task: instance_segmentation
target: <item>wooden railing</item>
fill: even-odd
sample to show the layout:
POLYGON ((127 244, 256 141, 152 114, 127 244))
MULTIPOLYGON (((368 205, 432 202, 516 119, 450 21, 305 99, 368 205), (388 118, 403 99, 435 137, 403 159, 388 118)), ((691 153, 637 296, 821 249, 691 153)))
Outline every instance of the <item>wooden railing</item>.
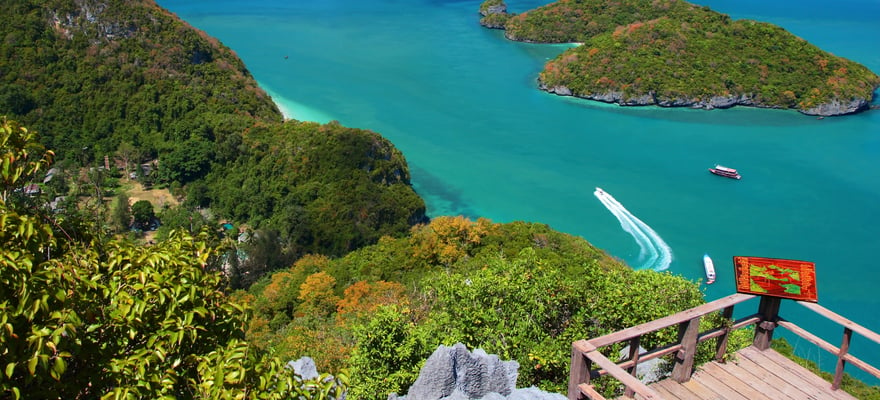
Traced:
POLYGON ((874 367, 850 354, 849 349, 853 331, 880 345, 880 335, 845 318, 815 303, 799 302, 799 304, 832 321, 843 327, 843 336, 840 348, 836 347, 798 326, 782 318, 778 319, 778 324, 795 334, 813 343, 837 357, 837 362, 834 379, 832 383, 832 389, 838 389, 842 380, 845 364, 849 363, 880 379, 880 369, 874 367))
POLYGON ((728 335, 733 330, 755 325, 753 346, 761 350, 769 349, 775 326, 781 326, 800 336, 837 356, 838 360, 835 377, 831 387, 834 391, 839 388, 845 364, 849 363, 880 379, 880 370, 848 353, 853 331, 879 344, 880 335, 813 303, 797 302, 824 317, 844 327, 843 340, 839 349, 802 328, 778 316, 781 298, 762 296, 756 313, 731 321, 735 305, 756 297, 748 294, 734 294, 676 314, 597 338, 573 342, 568 393, 569 400, 593 399, 598 400, 605 399, 590 383, 593 378, 609 375, 620 381, 626 388, 625 394, 629 397, 637 394, 646 399, 661 399, 659 395, 636 377, 636 371, 639 363, 674 353, 671 378, 681 383, 689 380, 694 368, 694 359, 698 343, 717 338, 715 359, 721 361, 727 350, 728 335), (675 325, 679 328, 678 342, 642 353, 638 350, 642 336, 675 325), (599 351, 603 347, 627 341, 630 350, 627 358, 619 362, 612 362, 599 351), (725 324, 704 332, 698 331, 702 316, 722 310, 725 324), (593 363, 600 368, 593 370, 593 363))

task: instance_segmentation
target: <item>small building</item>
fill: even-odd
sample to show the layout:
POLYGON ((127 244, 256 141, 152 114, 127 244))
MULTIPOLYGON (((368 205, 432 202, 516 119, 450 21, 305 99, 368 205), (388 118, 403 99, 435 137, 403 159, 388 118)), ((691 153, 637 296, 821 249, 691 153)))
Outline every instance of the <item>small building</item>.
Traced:
POLYGON ((30 184, 25 187, 24 192, 27 195, 33 196, 41 194, 41 190, 38 184, 30 184))
POLYGON ((52 212, 57 213, 63 211, 62 205, 66 198, 65 196, 57 196, 53 201, 49 203, 50 208, 52 212))
POLYGON ((50 168, 46 174, 46 175, 43 180, 44 185, 45 184, 51 181, 58 172, 59 174, 59 169, 54 167, 50 168))

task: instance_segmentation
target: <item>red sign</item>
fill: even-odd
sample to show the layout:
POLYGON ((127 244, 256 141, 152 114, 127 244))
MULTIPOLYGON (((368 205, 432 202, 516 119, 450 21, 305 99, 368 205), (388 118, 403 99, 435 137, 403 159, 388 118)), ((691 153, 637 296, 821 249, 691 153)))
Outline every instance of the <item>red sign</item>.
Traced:
POLYGON ((734 262, 737 292, 786 298, 801 301, 817 302, 815 264, 812 262, 795 260, 754 257, 734 256, 734 262))

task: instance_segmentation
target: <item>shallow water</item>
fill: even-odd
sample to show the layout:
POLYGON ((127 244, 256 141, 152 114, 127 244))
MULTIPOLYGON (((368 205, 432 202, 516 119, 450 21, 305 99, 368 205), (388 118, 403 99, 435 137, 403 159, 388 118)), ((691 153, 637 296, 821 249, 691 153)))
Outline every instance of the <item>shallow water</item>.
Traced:
MULTIPOLYGON (((705 289, 710 300, 735 292, 731 256, 744 255, 799 259, 817 263, 819 303, 873 330, 880 331, 880 300, 876 294, 880 276, 875 263, 880 233, 880 174, 875 165, 880 155, 880 111, 820 120, 793 112, 741 108, 707 111, 682 109, 626 108, 549 95, 536 89, 535 76, 545 62, 567 47, 506 42, 501 32, 481 28, 477 22, 479 1, 379 0, 292 1, 288 0, 159 0, 160 4, 234 49, 262 85, 292 118, 321 121, 337 120, 345 125, 378 131, 405 153, 413 173, 413 186, 427 201, 429 214, 479 216, 502 222, 521 220, 540 222, 586 239, 640 269, 645 255, 638 237, 624 230, 621 222, 592 193, 600 186, 655 232, 672 249, 668 271, 693 279, 703 278, 702 255, 707 252, 714 258, 719 281, 705 289), (706 169, 718 162, 741 170, 741 182, 713 176, 706 169)), ((733 16, 773 22, 833 53, 853 59, 879 73, 880 2, 872 0, 774 2, 705 0, 700 3, 733 16)), ((783 314, 839 345, 841 328, 829 325, 793 303, 784 302, 783 314)), ((857 341, 852 352, 880 366, 880 348, 857 341)), ((522 11, 545 3, 535 1, 509 1, 510 11, 522 11)), ((815 358, 816 353, 802 341, 793 340, 803 354, 815 358)), ((830 358, 820 358, 823 367, 833 368, 830 358)))

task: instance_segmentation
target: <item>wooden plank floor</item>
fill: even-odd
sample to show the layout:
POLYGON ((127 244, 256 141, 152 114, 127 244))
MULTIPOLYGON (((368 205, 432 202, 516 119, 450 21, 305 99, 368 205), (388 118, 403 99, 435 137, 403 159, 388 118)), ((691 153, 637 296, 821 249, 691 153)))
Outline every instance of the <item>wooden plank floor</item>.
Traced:
POLYGON ((670 379, 666 379, 649 386, 665 399, 672 400, 722 400, 852 400, 856 398, 841 390, 831 391, 831 384, 776 352, 772 350, 761 351, 753 347, 749 347, 738 352, 736 360, 725 363, 709 363, 697 368, 690 381, 680 384, 670 379))

